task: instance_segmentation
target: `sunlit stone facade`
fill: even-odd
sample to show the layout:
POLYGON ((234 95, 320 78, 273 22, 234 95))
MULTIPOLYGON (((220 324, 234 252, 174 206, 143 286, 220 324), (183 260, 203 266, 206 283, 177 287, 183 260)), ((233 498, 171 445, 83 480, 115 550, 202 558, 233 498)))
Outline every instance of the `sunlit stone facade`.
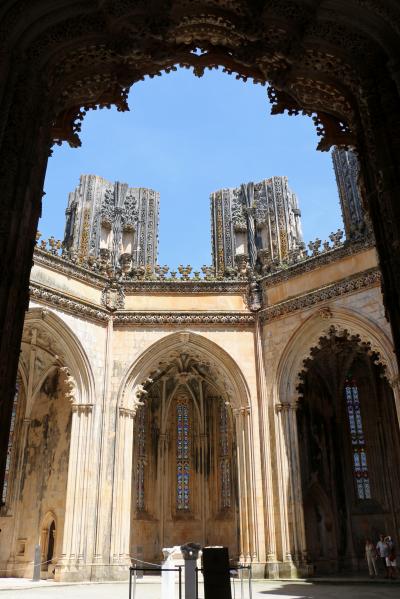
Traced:
MULTIPOLYGON (((148 269, 134 262, 135 241, 121 253, 102 252, 101 220, 89 231, 97 231, 96 246, 85 254, 75 237, 80 211, 72 218, 74 204, 96 215, 84 192, 79 202, 75 191, 69 198, 66 238, 62 255, 56 242, 38 242, 31 278, 31 300, 25 323, 18 377, 14 426, 9 445, 8 476, 1 509, 0 567, 10 576, 31 576, 35 543, 42 547, 42 576, 61 580, 124 579, 132 558, 160 563, 162 548, 191 541, 206 545, 228 545, 231 559, 252 564, 255 576, 276 577, 359 569, 364 565, 363 540, 382 531, 399 537, 399 462, 392 457, 399 454, 399 380, 390 331, 383 309, 379 270, 373 242, 366 234, 347 242, 337 233, 326 244, 311 243, 307 254, 301 235, 299 206, 287 187, 287 222, 271 231, 275 239, 291 235, 294 251, 273 256, 274 246, 257 247, 254 262, 240 248, 240 234, 249 249, 249 221, 244 222, 231 247, 241 258, 219 268, 216 253, 213 266, 203 268, 203 277, 184 266, 171 275, 155 263, 148 269), (263 260, 259 250, 270 252, 263 260)), ((123 229, 113 221, 124 222, 124 202, 109 222, 123 244, 123 229)), ((107 186, 100 177, 82 177, 80 190, 88 184, 107 186)), ((283 177, 264 180, 260 186, 288 184, 283 177)), ((115 199, 129 188, 118 183, 113 186, 115 199)), ((214 216, 218 220, 218 196, 214 194, 214 216)), ((262 237, 262 227, 256 219, 255 229, 262 237)), ((154 218, 154 240, 159 220, 154 218)))

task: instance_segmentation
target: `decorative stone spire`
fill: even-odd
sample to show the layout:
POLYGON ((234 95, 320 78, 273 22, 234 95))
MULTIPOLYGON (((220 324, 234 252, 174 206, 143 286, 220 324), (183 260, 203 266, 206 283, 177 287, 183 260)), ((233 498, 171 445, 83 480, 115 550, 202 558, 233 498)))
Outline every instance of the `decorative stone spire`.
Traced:
POLYGON ((71 252, 75 252, 82 261, 91 256, 106 259, 115 267, 121 265, 125 270, 129 266, 146 268, 154 271, 157 258, 158 226, 159 216, 159 193, 147 188, 131 188, 125 183, 116 182, 112 183, 98 176, 92 175, 81 175, 79 186, 69 194, 64 242, 64 247, 71 252))
POLYGON ((214 265, 218 274, 222 274, 229 269, 237 267, 243 270, 247 264, 253 269, 267 271, 269 264, 279 264, 292 259, 294 254, 301 254, 304 249, 300 218, 301 214, 299 209, 297 197, 289 188, 287 177, 273 177, 257 183, 249 183, 233 189, 222 189, 211 194, 212 245, 214 265))
POLYGON ((359 165, 357 157, 353 151, 341 149, 335 147, 332 152, 332 157, 339 194, 342 213, 346 237, 348 240, 356 239, 367 233, 368 227, 360 193, 358 184, 359 170, 359 165))

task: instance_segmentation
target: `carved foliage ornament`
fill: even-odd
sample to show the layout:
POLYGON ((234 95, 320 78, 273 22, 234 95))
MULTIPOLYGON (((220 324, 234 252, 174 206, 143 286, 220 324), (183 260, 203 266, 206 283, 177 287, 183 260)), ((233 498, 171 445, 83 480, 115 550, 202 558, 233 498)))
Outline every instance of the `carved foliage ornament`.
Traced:
MULTIPOLYGON (((87 110, 117 105, 118 110, 128 110, 126 99, 130 85, 148 75, 153 76, 176 69, 176 65, 193 68, 195 76, 201 76, 206 68, 222 66, 227 73, 263 84, 268 80, 275 88, 275 113, 286 109, 292 115, 304 110, 308 114, 315 113, 321 136, 320 148, 325 149, 334 143, 347 145, 355 141, 352 107, 361 93, 360 74, 365 70, 364 57, 368 55, 368 64, 385 67, 389 59, 385 53, 390 35, 395 41, 398 30, 398 10, 386 3, 369 0, 353 0, 354 10, 362 10, 364 20, 349 28, 338 9, 333 8, 325 14, 316 11, 312 4, 292 0, 251 3, 244 0, 191 2, 182 0, 173 0, 167 5, 124 0, 99 1, 82 10, 82 3, 76 3, 68 9, 68 18, 55 20, 47 14, 44 1, 37 37, 20 35, 29 46, 24 50, 40 67, 49 83, 48 89, 56 107, 53 117, 53 138, 59 142, 66 140, 73 146, 79 145, 80 123, 87 110), (389 34, 383 40, 365 24, 383 20, 389 34)), ((2 33, 4 42, 13 36, 21 18, 23 2, 14 0, 4 18, 2 33)))
POLYGON ((334 354, 343 357, 347 351, 348 355, 359 353, 367 354, 374 364, 380 368, 382 376, 390 381, 387 376, 387 364, 385 363, 378 347, 374 347, 369 340, 363 340, 358 333, 336 324, 327 327, 325 334, 319 338, 318 344, 310 349, 309 354, 303 361, 304 368, 298 375, 298 384, 297 389, 303 394, 303 385, 309 368, 315 358, 323 351, 328 350, 334 354))

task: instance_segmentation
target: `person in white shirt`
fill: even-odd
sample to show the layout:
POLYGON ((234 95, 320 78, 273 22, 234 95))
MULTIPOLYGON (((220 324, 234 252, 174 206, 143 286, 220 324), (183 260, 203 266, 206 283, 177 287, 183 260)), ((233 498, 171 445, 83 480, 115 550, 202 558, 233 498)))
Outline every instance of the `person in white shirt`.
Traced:
POLYGON ((385 578, 388 578, 388 568, 386 562, 386 558, 388 557, 389 553, 389 547, 387 543, 385 541, 385 536, 382 534, 380 534, 379 540, 376 546, 376 551, 379 559, 384 569, 385 578))

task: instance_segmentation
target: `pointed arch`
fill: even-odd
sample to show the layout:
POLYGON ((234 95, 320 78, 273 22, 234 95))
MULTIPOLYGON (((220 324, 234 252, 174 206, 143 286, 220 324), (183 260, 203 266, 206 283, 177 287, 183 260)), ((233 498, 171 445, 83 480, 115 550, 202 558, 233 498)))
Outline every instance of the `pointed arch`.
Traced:
MULTIPOLYGON (((54 346, 60 353, 58 366, 63 366, 67 367, 69 374, 73 379, 76 387, 75 402, 81 404, 88 404, 95 395, 95 384, 93 372, 88 358, 86 353, 77 337, 67 324, 56 314, 50 310, 37 307, 33 307, 27 313, 25 319, 24 328, 36 325, 38 329, 48 334, 54 342, 54 346)), ((41 383, 56 366, 54 363, 43 375, 41 383)))
POLYGON ((181 331, 169 335, 157 341, 144 351, 141 355, 126 371, 123 377, 118 394, 117 407, 136 407, 130 403, 135 403, 135 389, 140 387, 156 368, 159 362, 172 352, 177 351, 190 353, 196 358, 209 361, 216 365, 221 376, 225 392, 231 403, 233 408, 244 408, 250 406, 250 392, 244 376, 237 362, 222 348, 214 342, 201 335, 188 331, 181 331))
POLYGON ((389 381, 397 381, 398 369, 392 341, 384 330, 372 321, 354 311, 338 309, 329 307, 328 311, 319 311, 310 316, 294 333, 288 342, 283 352, 277 368, 274 403, 294 403, 298 395, 297 388, 300 382, 299 375, 304 368, 303 363, 310 353, 311 348, 318 345, 320 338, 329 334, 329 330, 333 327, 337 330, 339 335, 346 331, 351 335, 358 336, 361 342, 369 344, 371 351, 376 352, 379 356, 380 363, 385 367, 385 374, 389 381))

